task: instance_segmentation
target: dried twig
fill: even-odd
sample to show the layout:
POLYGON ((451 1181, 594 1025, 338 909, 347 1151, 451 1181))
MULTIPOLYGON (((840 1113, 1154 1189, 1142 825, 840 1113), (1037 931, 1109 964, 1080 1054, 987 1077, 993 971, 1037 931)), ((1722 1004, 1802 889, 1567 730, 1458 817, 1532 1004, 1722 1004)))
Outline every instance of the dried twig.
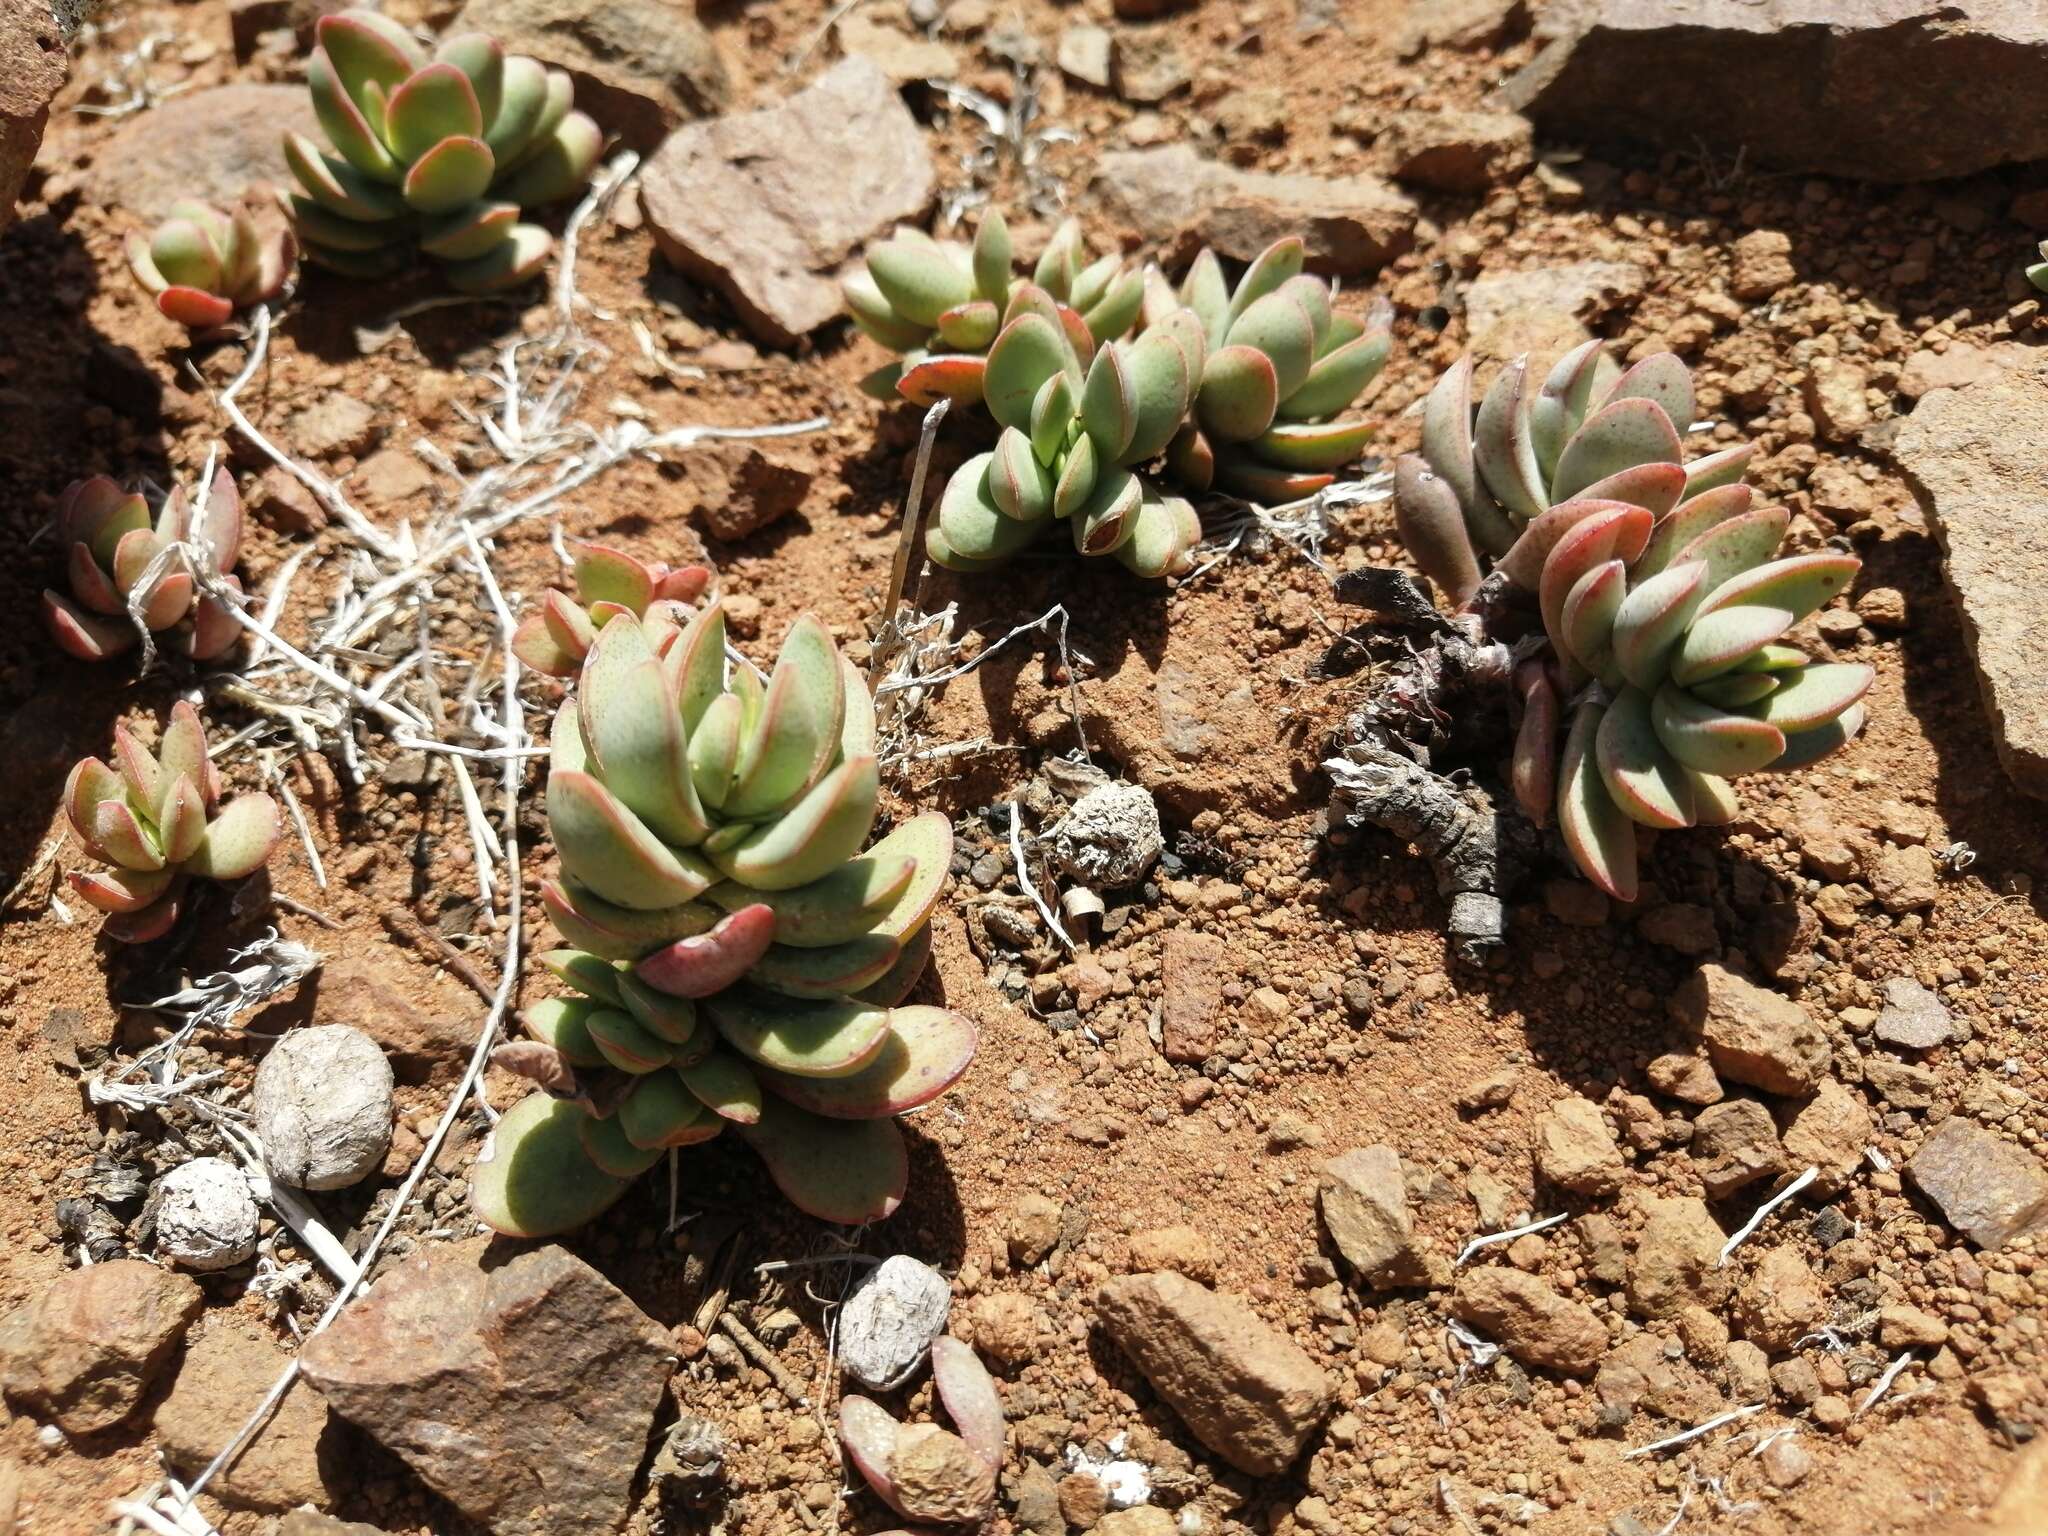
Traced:
POLYGON ((808 1409, 813 1405, 802 1384, 786 1369, 772 1352, 728 1310, 718 1314, 716 1325, 728 1335, 748 1358, 768 1375, 776 1387, 793 1406, 808 1409))
POLYGON ((1751 1236, 1771 1213, 1814 1181, 1818 1174, 1818 1167, 1808 1167, 1803 1173, 1764 1203, 1745 1224, 1727 1239, 1720 1252, 1716 1267, 1724 1266, 1733 1251, 1751 1236))
POLYGON ((1762 1411, 1766 1405, 1759 1403, 1724 1412, 1678 1434, 1623 1452, 1622 1460, 1633 1459, 1676 1447, 1702 1437, 1723 1426, 1762 1411))
POLYGON ((1512 1241, 1522 1236, 1543 1231, 1568 1220, 1568 1212, 1556 1215, 1522 1226, 1476 1237, 1467 1243, 1454 1263, 1454 1268, 1462 1267, 1473 1255, 1487 1247, 1512 1241))

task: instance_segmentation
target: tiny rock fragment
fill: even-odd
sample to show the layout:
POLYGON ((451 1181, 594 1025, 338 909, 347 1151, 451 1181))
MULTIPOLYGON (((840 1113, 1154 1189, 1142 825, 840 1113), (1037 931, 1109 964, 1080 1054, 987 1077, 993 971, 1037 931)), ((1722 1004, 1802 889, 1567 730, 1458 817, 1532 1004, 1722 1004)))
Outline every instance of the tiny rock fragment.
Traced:
POLYGON ((1724 1091, 1703 1051, 1666 1053, 1650 1061, 1646 1068, 1646 1076, 1651 1087, 1660 1094, 1699 1106, 1711 1105, 1723 1099, 1724 1091))
POLYGON ((1951 1116, 1934 1129, 1905 1166, 1911 1182, 1940 1210, 1945 1221, 1983 1249, 1997 1250, 2020 1238, 2048 1231, 2048 1175, 2035 1158, 1995 1133, 1960 1116, 1951 1116))
POLYGON ((1547 1181, 1570 1192, 1591 1196, 1610 1196, 1618 1191, 1627 1168, 1621 1152, 1598 1106, 1583 1097, 1573 1096, 1556 1101, 1535 1126, 1535 1157, 1539 1173, 1547 1181))
POLYGON ((986 1518, 995 1501, 997 1468, 976 1455, 961 1438, 931 1423, 907 1424, 898 1434, 888 1470, 894 1494, 903 1514, 912 1519, 951 1523, 976 1523, 986 1518))
POLYGON ((849 1376, 873 1390, 891 1390, 922 1364, 933 1339, 944 1330, 951 1302, 950 1286, 936 1270, 907 1255, 897 1254, 867 1272, 840 1312, 838 1343, 841 1369, 849 1376))
POLYGON ((1131 1267, 1134 1271, 1170 1270, 1204 1283, 1214 1282, 1222 1258, 1212 1238, 1197 1228, 1185 1224, 1137 1232, 1130 1241, 1131 1267))
POLYGON ((1728 1100, 1702 1110, 1694 1122, 1694 1135, 1690 1150, 1699 1167, 1700 1176, 1711 1199, 1722 1200, 1758 1180, 1775 1176, 1785 1170, 1786 1156, 1770 1112, 1754 1099, 1728 1100))
POLYGON ((1800 1108, 1782 1135, 1787 1165, 1792 1169, 1815 1168, 1817 1172, 1813 1188, 1816 1194, 1828 1198, 1848 1187, 1864 1161, 1864 1153, 1876 1129, 1869 1111, 1857 1093, 1832 1078, 1822 1083, 1814 1098, 1800 1108))
POLYGON ((1690 1305, 1717 1306, 1729 1292, 1730 1274, 1718 1266, 1725 1235, 1703 1201, 1689 1197, 1645 1200, 1644 1221, 1628 1265, 1627 1292, 1631 1312, 1651 1319, 1674 1317, 1690 1305))
POLYGON ((1215 1050, 1227 954, 1223 941, 1214 935, 1176 927, 1163 935, 1161 973, 1161 1050, 1170 1062, 1200 1062, 1215 1050))
MULTIPOLYGON (((154 1421, 159 1446, 170 1467, 189 1482, 233 1438, 252 1407, 270 1390, 289 1357, 274 1343, 222 1320, 202 1336, 188 1341, 174 1381, 154 1421)), ((303 1381, 295 1381, 252 1442, 210 1482, 208 1492, 233 1506, 277 1513, 303 1503, 329 1503, 330 1477, 336 1490, 346 1486, 343 1435, 319 1394, 303 1381)))
POLYGON ((1058 1203, 1042 1194, 1031 1192, 1020 1197, 1012 1206, 1008 1222, 1007 1245, 1013 1260, 1027 1267, 1041 1262, 1059 1241, 1061 1229, 1061 1209, 1058 1203))
POLYGON ((1323 1164, 1318 1171, 1318 1197, 1323 1220, 1340 1254, 1375 1290, 1445 1285, 1449 1278, 1448 1260, 1417 1239, 1398 1152, 1388 1145, 1380 1144, 1352 1150, 1323 1164))
POLYGON ((1330 1378, 1290 1339, 1267 1325, 1245 1302, 1169 1272, 1112 1279, 1097 1292, 1096 1313, 1104 1329, 1205 1446, 1236 1468, 1253 1476, 1274 1477, 1290 1467, 1329 1414, 1334 1394, 1330 1378))
POLYGON ((1773 1355, 1792 1350, 1797 1340, 1829 1320, 1827 1292, 1806 1261, 1794 1248, 1781 1246, 1766 1252, 1746 1282, 1734 1289, 1735 1314, 1745 1337, 1773 1355))

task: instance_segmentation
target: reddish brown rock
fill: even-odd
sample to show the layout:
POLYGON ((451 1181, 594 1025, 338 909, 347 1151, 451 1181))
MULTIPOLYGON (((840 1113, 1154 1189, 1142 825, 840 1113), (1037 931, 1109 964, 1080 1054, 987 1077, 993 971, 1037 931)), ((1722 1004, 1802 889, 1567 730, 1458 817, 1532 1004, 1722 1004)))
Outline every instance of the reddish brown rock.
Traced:
POLYGON ((1789 1166, 1797 1170, 1811 1166, 1818 1170, 1813 1190, 1824 1198, 1844 1191, 1860 1167, 1874 1131, 1873 1119, 1858 1094, 1831 1078, 1822 1084, 1814 1098, 1801 1108, 1786 1127, 1782 1140, 1789 1166))
POLYGON ((640 180, 642 206, 665 259, 724 293, 751 332, 773 345, 787 346, 844 313, 834 272, 847 257, 895 223, 921 217, 935 191, 935 175, 924 135, 886 74, 868 58, 844 59, 810 87, 773 108, 682 126, 646 164, 640 180))
POLYGON ((1450 1271, 1447 1259, 1424 1246, 1415 1235, 1399 1156, 1392 1147, 1383 1144, 1355 1149, 1324 1164, 1318 1171, 1318 1198, 1324 1223, 1341 1256, 1376 1290, 1448 1284, 1450 1271))
POLYGON ((1200 1062, 1216 1048, 1226 953, 1224 943, 1214 935, 1177 927, 1163 935, 1161 971, 1161 1034, 1163 1054, 1171 1061, 1200 1062))
POLYGON ((623 1520, 673 1360, 668 1333, 599 1273, 561 1247, 548 1246, 508 1256, 482 1239, 427 1251, 383 1277, 302 1350, 302 1372, 333 1410, 404 1459, 426 1483, 463 1514, 501 1536, 539 1536, 567 1530, 609 1531, 623 1520))
POLYGON ((1825 1289, 1803 1257, 1787 1245, 1771 1249, 1760 1259, 1750 1277, 1734 1291, 1735 1314, 1745 1337, 1769 1353, 1780 1354, 1792 1349, 1800 1339, 1828 1321, 1828 1301, 1825 1289))
POLYGON ((1404 111, 1391 114, 1382 127, 1379 142, 1385 149, 1396 180, 1452 191, 1481 192, 1526 170, 1532 156, 1531 130, 1526 120, 1513 113, 1453 110, 1437 112, 1404 111))
POLYGON ((1454 1314, 1500 1344, 1510 1355, 1524 1363, 1579 1378, 1592 1375, 1608 1345, 1608 1333, 1591 1307, 1564 1298, 1546 1280, 1510 1267, 1468 1269, 1459 1279, 1452 1306, 1454 1314))
POLYGON ((2048 367, 2037 360, 2028 367, 1997 372, 1966 389, 1933 391, 1922 400, 1899 432, 1895 453, 1930 514, 1943 549, 1945 574, 1973 660, 2000 760, 2018 787, 2033 795, 2048 797, 2048 672, 2039 665, 2040 620, 2048 588, 2048 494, 2040 470, 2048 460, 2048 367))
POLYGON ((227 207, 258 185, 285 186, 292 183, 281 149, 283 135, 293 130, 321 140, 305 87, 279 84, 234 83, 180 93, 124 120, 97 148, 85 177, 85 193, 96 203, 148 223, 161 219, 176 200, 192 198, 227 207))
POLYGON ((1905 1166, 1908 1178, 1939 1208, 1945 1221, 1983 1249, 1997 1249, 2022 1237, 2048 1232, 2048 1174, 2034 1157, 1993 1132, 1958 1115, 1943 1121, 1926 1139, 1905 1166))
POLYGON ((65 1273, 0 1324, 0 1388, 21 1407, 72 1435, 93 1434, 116 1426, 133 1415, 203 1304, 201 1288, 190 1278, 135 1259, 118 1259, 65 1273))
POLYGON ((46 0, 0 0, 0 231, 12 221, 13 210, 41 142, 51 102, 64 82, 68 57, 66 34, 46 0))
MULTIPOLYGON (((158 1445, 171 1468, 189 1482, 234 1437, 251 1409, 271 1390, 289 1358, 278 1345, 224 1320, 188 1345, 173 1385, 155 1418, 158 1445)), ((332 1490, 348 1487, 346 1432, 318 1393, 302 1381, 294 1382, 255 1438, 211 1480, 207 1491, 232 1506, 274 1513, 303 1503, 326 1504, 332 1490)))
POLYGON ((1813 1092, 1833 1057, 1826 1035, 1801 1006, 1720 965, 1704 964, 1670 998, 1671 1015, 1703 1042, 1718 1076, 1780 1095, 1803 1096, 1813 1092))
POLYGON ((1101 155, 1091 189, 1108 214, 1130 225, 1144 241, 1171 245, 1170 259, 1186 261, 1204 244, 1233 260, 1248 261, 1274 241, 1297 232, 1303 237, 1312 270, 1349 277, 1375 270, 1412 247, 1417 209, 1407 197, 1368 175, 1327 180, 1302 174, 1243 171, 1206 159, 1185 143, 1101 155))
POLYGON ((1610 1196, 1618 1190, 1627 1168, 1622 1153, 1598 1106, 1576 1095, 1555 1102, 1536 1123, 1534 1152, 1537 1169, 1546 1181, 1570 1192, 1591 1196, 1610 1196))
POLYGON ((1675 1317, 1692 1306, 1716 1307, 1728 1294, 1731 1275, 1718 1263, 1725 1236, 1702 1200, 1685 1197, 1644 1201, 1645 1218, 1628 1265, 1627 1293, 1630 1309, 1638 1316, 1655 1319, 1675 1317))
POLYGON ((1574 0, 1544 13, 1545 49, 1504 87, 1503 96, 1551 135, 1584 142, 1655 141, 1692 151, 1700 146, 1781 168, 1876 181, 1914 181, 1965 176, 1997 165, 2048 158, 2048 119, 2019 105, 2048 98, 2048 12, 2023 0, 1974 0, 1944 7, 1894 0, 1792 0, 1763 6, 1749 0, 1574 0))
POLYGON ((1290 1467, 1331 1410, 1334 1385, 1316 1363, 1288 1337, 1270 1327, 1244 1302, 1172 1273, 1125 1276, 1101 1287, 1095 1309, 1104 1329, 1203 1444, 1233 1466, 1252 1476, 1278 1476, 1290 1467))

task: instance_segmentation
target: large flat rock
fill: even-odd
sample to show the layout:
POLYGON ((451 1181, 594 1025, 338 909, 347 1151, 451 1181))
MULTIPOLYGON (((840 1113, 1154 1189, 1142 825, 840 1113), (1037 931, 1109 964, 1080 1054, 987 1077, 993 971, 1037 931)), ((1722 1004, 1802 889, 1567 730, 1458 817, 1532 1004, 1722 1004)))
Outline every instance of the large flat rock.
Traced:
POLYGON ((1934 390, 1925 396, 1898 433, 1894 453, 1926 505, 1945 554, 1944 570, 1976 668, 2000 759, 2015 785, 2032 795, 2048 797, 2048 672, 2039 661, 2044 612, 2048 612, 2048 439, 2048 350, 2036 350, 2024 365, 1995 371, 1964 388, 1934 390))
POLYGON ((1546 48, 1501 93, 1548 134, 1578 140, 1639 145, 1646 139, 1689 150, 1702 146, 1785 169, 1888 182, 1949 178, 2048 155, 2048 6, 2033 0, 1637 0, 1555 0, 1542 17, 1546 48))
POLYGON ((640 183, 643 206, 662 254, 684 272, 724 293, 751 332, 773 345, 788 346, 844 312, 835 272, 851 254, 897 222, 920 217, 932 200, 937 183, 925 137, 885 72, 869 58, 847 57, 809 87, 773 108, 680 127, 646 165, 640 183))
POLYGON ((125 120, 94 156, 86 177, 86 195, 103 207, 133 214, 141 222, 155 223, 180 199, 193 198, 227 208, 258 185, 293 186, 281 146, 286 132, 299 131, 323 143, 305 87, 240 82, 181 94, 125 120))
POLYGON ((51 101, 65 79, 67 59, 65 35, 46 0, 0 0, 0 230, 11 222, 14 206, 40 145, 51 101))

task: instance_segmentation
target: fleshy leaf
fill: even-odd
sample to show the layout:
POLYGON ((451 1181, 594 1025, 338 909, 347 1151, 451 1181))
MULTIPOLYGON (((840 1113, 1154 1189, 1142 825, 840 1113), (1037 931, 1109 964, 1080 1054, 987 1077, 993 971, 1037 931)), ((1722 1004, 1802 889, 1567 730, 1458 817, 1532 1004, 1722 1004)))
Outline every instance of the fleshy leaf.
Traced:
POLYGON ((728 1044, 749 1060, 774 1071, 805 1077, 843 1077, 859 1071, 880 1052, 890 1025, 890 1011, 861 1004, 848 999, 801 1000, 740 986, 703 1000, 702 1006, 728 1044))
POLYGON ((752 1072, 733 1057, 715 1052, 693 1065, 678 1068, 678 1075, 694 1097, 719 1118, 743 1125, 758 1123, 762 1110, 762 1095, 760 1086, 752 1072))
POLYGON ((1206 361, 1195 409, 1205 431, 1224 441, 1249 441, 1267 430, 1273 421, 1280 397, 1280 383, 1271 357, 1253 346, 1232 344, 1211 353, 1206 361))
POLYGON ((760 1156, 778 1188, 793 1205, 819 1219, 851 1226, 888 1218, 900 1204, 907 1185, 908 1163, 902 1134, 894 1120, 827 1121, 770 1098, 764 1102, 760 1123, 742 1129, 742 1135, 760 1156))
POLYGON ((568 887, 549 881, 541 886, 542 902, 559 934, 572 945, 610 960, 633 960, 663 944, 711 930, 719 918, 716 908, 694 901, 656 909, 631 909, 613 904, 580 887, 568 887))
POLYGON ((586 1224, 622 1196, 630 1181, 604 1173, 588 1158, 580 1132, 587 1113, 577 1105, 535 1092, 506 1112, 492 1129, 483 1150, 470 1171, 471 1209, 492 1230, 511 1236, 529 1238, 554 1235, 586 1224))
POLYGON ((780 1098, 814 1114, 837 1119, 875 1119, 900 1114, 930 1102, 954 1084, 970 1065, 978 1040, 974 1025, 965 1015, 945 1008, 918 1005, 889 1009, 889 1023, 880 1047, 868 1062, 850 1074, 834 1077, 804 1076, 763 1068, 760 1082, 780 1098))
POLYGON ((598 780, 587 773, 551 773, 546 793, 549 825, 566 873, 604 900, 635 910, 654 910, 686 903, 715 883, 716 873, 688 852, 665 844, 598 780))
POLYGON ((1775 726, 1746 715, 1717 709, 1667 682, 1652 699, 1650 715, 1658 740, 1675 759, 1703 773, 1731 777, 1766 767, 1785 750, 1785 735, 1775 726))
MULTIPOLYGON (((894 925, 916 910, 920 899, 930 892, 922 910, 927 913, 944 881, 948 862, 940 860, 938 877, 918 878, 925 855, 912 856, 903 845, 889 846, 896 833, 861 856, 847 861, 816 882, 789 890, 761 892, 735 882, 722 883, 707 893, 707 900, 731 912, 756 904, 767 905, 775 915, 775 942, 798 947, 826 947, 846 942, 874 930, 901 939, 894 925)), ((949 850, 951 825, 946 826, 949 850)))
POLYGON ((682 939, 654 951, 636 964, 635 975, 652 987, 676 997, 701 999, 726 988, 743 976, 768 949, 776 934, 776 914, 767 904, 754 903, 724 917, 709 933, 682 939))
POLYGON ((934 1385, 961 1439, 986 1464, 999 1471, 1006 1457, 1007 1429, 1002 1403, 993 1380, 971 1345, 944 1333, 932 1341, 931 1368, 934 1385))
POLYGON ((1650 696, 1637 688, 1625 688, 1607 709, 1597 731, 1595 753, 1599 771, 1613 802, 1634 821, 1652 827, 1670 829, 1692 826, 1695 818, 1693 774, 1664 748, 1652 724, 1650 696))
POLYGON ((1595 743, 1606 710, 1591 699, 1576 707, 1558 775, 1558 823, 1574 862, 1587 878, 1616 900, 1633 903, 1638 893, 1635 825, 1610 796, 1596 762, 1595 743))
POLYGON ((600 1007, 586 1016, 584 1026, 592 1042, 608 1064, 622 1071, 637 1075, 650 1073, 669 1064, 673 1056, 672 1043, 661 1038, 625 1011, 600 1007))
POLYGON ((823 998, 858 994, 890 973, 903 951, 897 940, 884 935, 864 934, 841 945, 806 948, 771 944, 746 973, 751 982, 779 993, 798 998, 823 998))
POLYGON ((1683 446, 1671 421, 1653 400, 1619 399, 1599 409, 1573 434, 1560 454, 1550 488, 1552 499, 1561 501, 1578 495, 1584 488, 1633 466, 1653 462, 1681 462, 1683 446))
POLYGON ((1857 703, 1868 691, 1874 679, 1874 670, 1869 665, 1853 663, 1816 664, 1784 674, 1779 686, 1748 708, 1746 712, 1781 729, 1788 737, 1824 724, 1857 703))
POLYGON ((1531 437, 1529 412, 1522 407, 1527 383, 1527 357, 1505 364, 1482 400, 1473 431, 1473 458, 1485 485, 1513 519, 1524 521, 1536 518, 1550 502, 1531 437))
POLYGON ((275 802, 265 793, 251 792, 224 804, 215 812, 196 851, 184 862, 184 868, 192 874, 219 880, 239 879, 252 873, 267 861, 279 833, 279 815, 275 802))
POLYGON ((553 1048, 574 1066, 593 1067, 605 1065, 607 1061, 587 1029, 588 1018, 602 1006, 590 998, 556 998, 543 999, 521 1011, 521 1020, 529 1035, 553 1048))

